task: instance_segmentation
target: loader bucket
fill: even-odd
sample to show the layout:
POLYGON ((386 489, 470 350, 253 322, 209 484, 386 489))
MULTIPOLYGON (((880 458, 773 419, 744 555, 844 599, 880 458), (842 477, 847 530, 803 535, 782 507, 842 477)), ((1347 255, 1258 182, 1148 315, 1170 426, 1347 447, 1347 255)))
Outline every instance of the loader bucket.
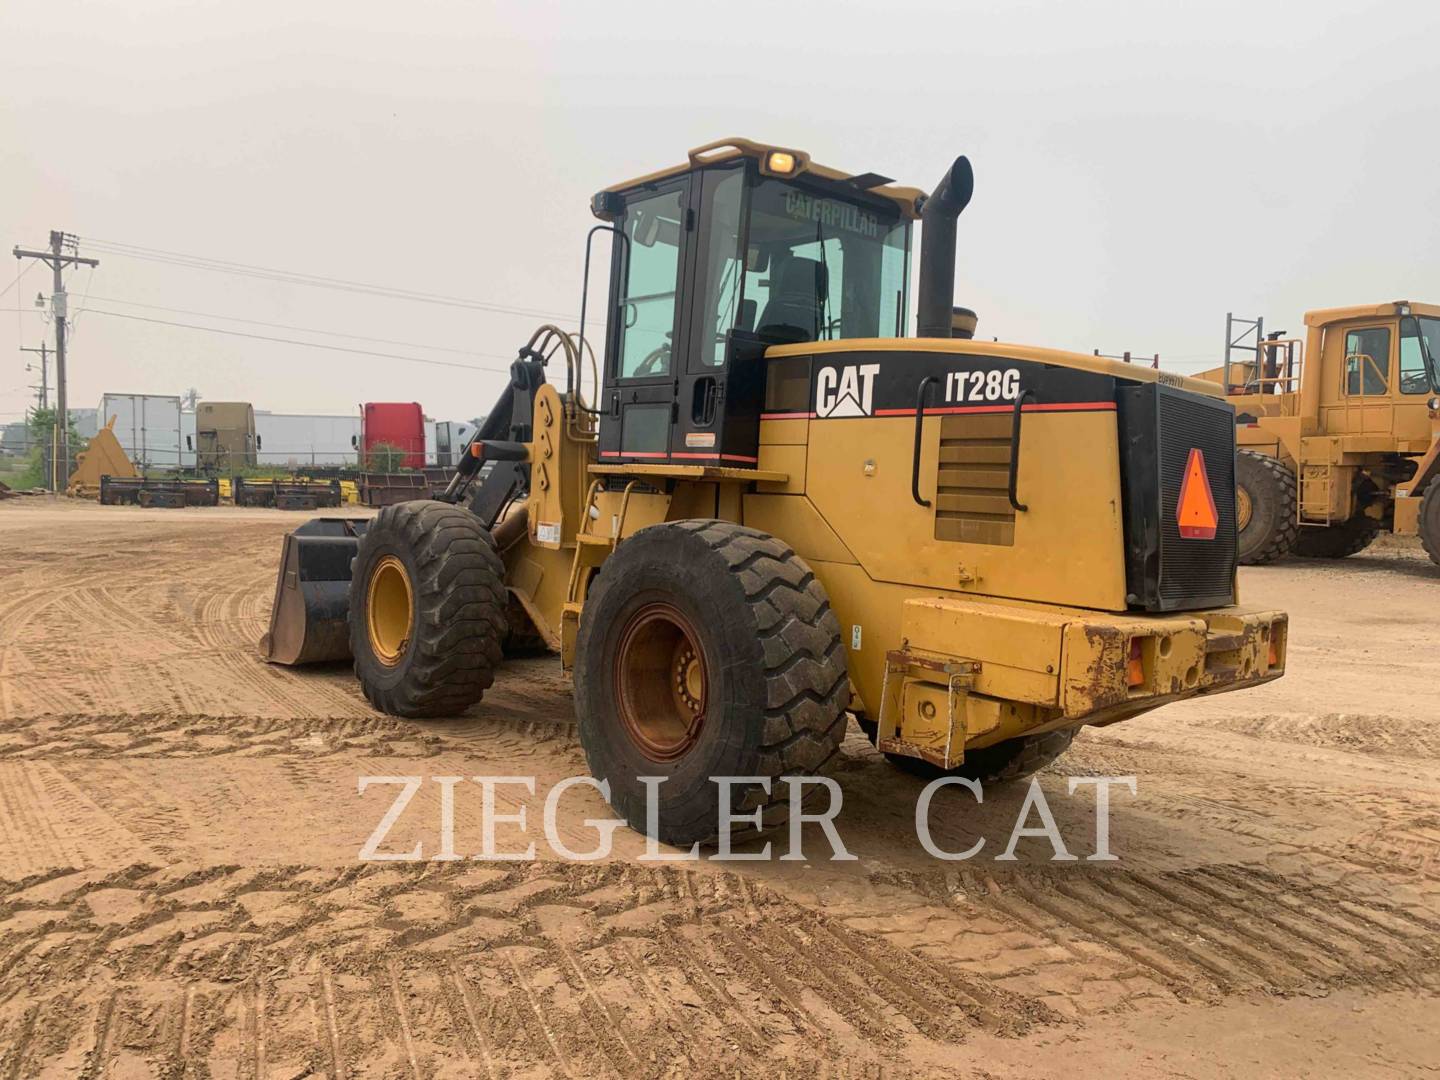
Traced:
POLYGON ((260 641, 260 652, 267 662, 292 665, 347 659, 351 656, 348 634, 349 591, 352 562, 358 552, 359 540, 368 527, 369 519, 321 517, 309 521, 284 537, 269 630, 260 641))

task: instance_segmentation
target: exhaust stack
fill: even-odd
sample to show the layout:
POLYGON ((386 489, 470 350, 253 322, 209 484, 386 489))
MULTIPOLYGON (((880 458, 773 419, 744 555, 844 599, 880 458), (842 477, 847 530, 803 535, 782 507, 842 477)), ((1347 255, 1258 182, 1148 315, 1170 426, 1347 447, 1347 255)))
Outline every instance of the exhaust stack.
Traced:
POLYGON ((954 301, 956 221, 971 199, 973 192, 973 170, 967 157, 959 156, 921 208, 922 236, 918 292, 917 336, 943 338, 952 337, 952 309, 954 301))

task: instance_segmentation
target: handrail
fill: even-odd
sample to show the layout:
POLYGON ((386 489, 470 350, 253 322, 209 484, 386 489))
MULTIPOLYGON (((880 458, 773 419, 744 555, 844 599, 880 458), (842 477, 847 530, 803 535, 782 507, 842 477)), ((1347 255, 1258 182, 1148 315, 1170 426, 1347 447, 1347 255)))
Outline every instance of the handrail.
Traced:
POLYGON ((1035 397, 1035 392, 1030 389, 1023 389, 1016 398, 1013 414, 1008 481, 1008 497, 1011 507, 1018 512, 1028 512, 1028 506, 1019 502, 1017 490, 1023 405, 1026 399, 1035 397))
POLYGON ((913 452, 912 459, 912 497, 917 504, 924 508, 929 508, 932 504, 930 500, 922 498, 919 488, 920 476, 920 464, 924 411, 926 396, 930 386, 938 381, 935 375, 927 375, 919 384, 916 402, 913 452))

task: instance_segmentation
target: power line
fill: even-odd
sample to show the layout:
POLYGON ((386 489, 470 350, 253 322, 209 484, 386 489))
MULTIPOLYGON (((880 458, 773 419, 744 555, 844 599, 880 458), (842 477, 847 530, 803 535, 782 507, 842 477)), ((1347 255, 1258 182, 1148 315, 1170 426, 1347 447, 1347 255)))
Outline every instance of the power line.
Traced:
POLYGON ((508 365, 504 367, 470 364, 346 347, 271 336, 152 318, 144 316, 109 311, 92 307, 91 312, 99 315, 224 335, 293 345, 317 349, 405 361, 466 370, 505 373, 509 371, 508 365))
POLYGON ((17 285, 22 278, 37 264, 33 261, 24 264, 10 284, 0 290, 0 297, 2 297, 17 285))
MULTIPOLYGON (((56 407, 57 427, 65 432, 68 422, 66 356, 66 336, 68 312, 68 301, 64 285, 64 271, 67 267, 88 266, 93 268, 98 265, 98 260, 78 255, 78 242, 75 237, 60 230, 50 230, 50 250, 32 250, 17 246, 12 250, 15 257, 45 262, 53 271, 51 309, 54 315, 56 372, 56 407)), ((52 462, 53 475, 51 489, 57 491, 69 475, 69 439, 63 436, 59 441, 59 449, 52 462)))
POLYGON ((571 319, 572 315, 543 310, 484 302, 471 299, 361 282, 169 251, 116 242, 87 238, 85 243, 109 254, 210 272, 224 273, 290 284, 305 285, 397 299, 541 319, 571 319))
MULTIPOLYGON (((223 320, 228 321, 361 341, 410 347, 499 360, 510 360, 507 355, 479 352, 472 350, 354 334, 215 313, 166 306, 119 299, 93 296, 89 298, 90 303, 98 302, 223 320)), ((98 312, 104 309, 86 308, 98 312)))

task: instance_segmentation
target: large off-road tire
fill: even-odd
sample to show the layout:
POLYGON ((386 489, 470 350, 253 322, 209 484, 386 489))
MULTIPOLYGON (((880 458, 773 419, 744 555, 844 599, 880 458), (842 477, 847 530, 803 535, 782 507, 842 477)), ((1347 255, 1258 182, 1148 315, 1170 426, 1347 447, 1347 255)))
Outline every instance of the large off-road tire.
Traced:
MULTIPOLYGON (((592 775, 609 783, 611 807, 637 831, 647 832, 646 787, 638 778, 659 775, 657 840, 676 846, 712 841, 720 830, 719 787, 710 777, 757 777, 771 781, 768 795, 760 782, 732 785, 729 812, 735 816, 762 811, 761 828, 771 827, 788 817, 789 786, 781 777, 822 775, 833 762, 845 732, 849 686, 840 628, 824 590, 804 560, 769 534, 724 521, 692 520, 653 526, 624 541, 604 564, 584 605, 576 647, 575 694, 579 735, 592 775)), ((736 825, 731 836, 739 839, 753 827, 736 825)))
POLYGON ((387 714, 411 718, 454 715, 480 700, 500 662, 507 625, 503 566, 487 530, 473 514, 455 505, 421 499, 384 508, 363 536, 351 572, 349 628, 355 671, 367 700, 387 714))
POLYGON ((1357 553, 1370 545, 1378 534, 1380 526, 1376 520, 1363 514, 1358 514, 1345 522, 1330 526, 1301 526, 1292 553, 1302 557, 1335 559, 1344 558, 1357 553))
POLYGON ((1418 531, 1423 547, 1433 563, 1440 566, 1440 475, 1427 484, 1423 494, 1418 516, 1418 531))
POLYGON ((1238 558, 1241 565, 1262 565, 1283 557, 1292 551, 1299 529, 1297 514, 1297 487, 1295 475, 1286 463, 1274 457, 1247 450, 1237 452, 1237 520, 1239 528, 1238 558))
MULTIPOLYGON (((1072 728, 1014 738, 990 746, 967 751, 962 764, 947 770, 919 758, 887 753, 886 760, 902 771, 928 781, 945 776, 959 776, 979 781, 984 785, 1007 783, 1026 778, 1059 758, 1071 745, 1078 729, 1072 728)), ((875 724, 862 722, 861 726, 874 745, 877 737, 875 724)))

